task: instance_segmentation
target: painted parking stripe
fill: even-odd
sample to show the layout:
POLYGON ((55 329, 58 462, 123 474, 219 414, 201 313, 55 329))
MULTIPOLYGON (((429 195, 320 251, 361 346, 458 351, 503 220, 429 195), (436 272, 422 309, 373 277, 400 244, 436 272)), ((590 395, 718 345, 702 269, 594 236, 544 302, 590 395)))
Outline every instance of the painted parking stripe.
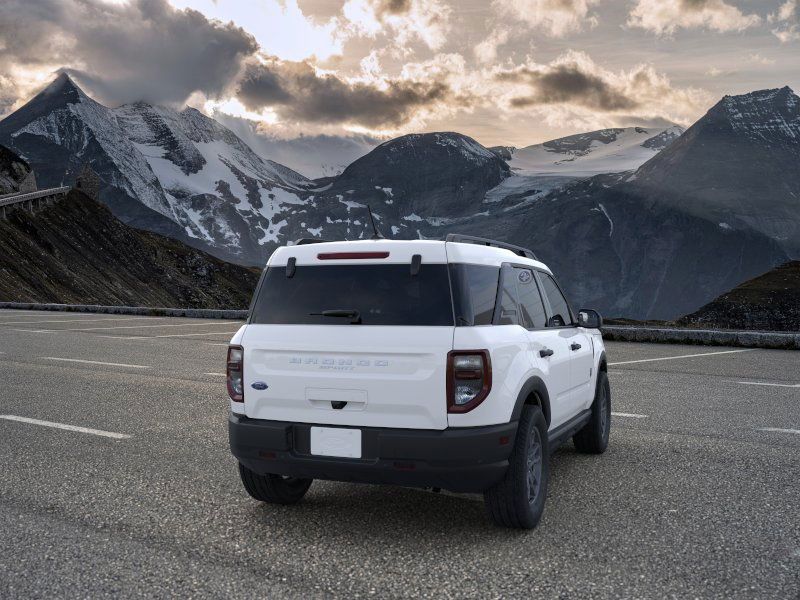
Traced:
MULTIPOLYGON (((237 332, 198 332, 200 333, 180 334, 175 334, 153 335, 146 336, 128 335, 105 335, 95 334, 97 337, 115 339, 134 340, 152 340, 160 338, 174 338, 198 336, 212 336, 219 335, 232 336, 237 332)), ((214 345, 219 345, 228 346, 228 343, 222 343, 214 345)))
POLYGON ((775 428, 759 428, 758 431, 767 432, 771 432, 786 433, 800 435, 800 429, 775 428))
POLYGON ((632 413, 618 412, 611 412, 611 416, 630 418, 636 418, 638 419, 647 417, 647 415, 641 414, 632 413))
POLYGON ((108 318, 86 319, 73 319, 43 320, 21 321, 0 321, 0 325, 20 325, 29 324, 52 323, 83 323, 90 322, 113 321, 120 321, 143 320, 143 319, 150 320, 159 317, 126 317, 124 318, 108 318))
POLYGON ((237 332, 235 331, 231 332, 207 332, 184 334, 173 334, 163 335, 149 336, 151 339, 156 338, 163 338, 186 337, 196 336, 211 335, 225 335, 232 336, 237 332))
POLYGON ((633 360, 629 361, 613 362, 608 363, 609 366, 641 363, 689 358, 707 356, 721 355, 728 354, 748 352, 755 350, 754 348, 745 349, 724 351, 692 354, 684 355, 653 358, 633 360))
POLYGON ((65 430, 83 433, 115 439, 127 439, 131 437, 130 435, 71 425, 29 418, 13 415, 0 415, 0 419, 25 423, 43 426, 65 430))
MULTIPOLYGON (((82 332, 108 330, 131 329, 156 328, 182 327, 203 326, 211 326, 234 325, 240 323, 235 321, 233 322, 210 323, 198 322, 194 323, 174 324, 143 325, 127 326, 91 327, 93 328, 69 328, 42 330, 43 331, 54 332, 75 331, 82 332)), ((29 331, 27 330, 18 330, 21 331, 29 331)))
POLYGON ((203 374, 211 376, 227 377, 228 376, 224 373, 219 373, 210 372, 206 373, 203 374))
POLYGON ((766 386, 775 387, 796 388, 800 388, 800 384, 770 383, 772 382, 751 382, 739 381, 738 384, 745 385, 766 386))
POLYGON ((107 362, 89 360, 55 357, 48 357, 39 357, 40 359, 56 361, 77 363, 110 366, 122 367, 129 368, 148 369, 152 368, 149 366, 107 362))

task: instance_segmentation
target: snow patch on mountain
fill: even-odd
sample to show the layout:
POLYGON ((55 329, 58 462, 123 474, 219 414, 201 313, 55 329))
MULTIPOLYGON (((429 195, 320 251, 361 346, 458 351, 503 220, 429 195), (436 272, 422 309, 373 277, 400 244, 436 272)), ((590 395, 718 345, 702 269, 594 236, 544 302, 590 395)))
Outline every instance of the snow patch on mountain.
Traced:
POLYGON ((527 176, 558 175, 568 177, 587 177, 599 174, 619 172, 634 170, 667 146, 681 135, 683 130, 679 125, 659 129, 636 127, 609 129, 570 136, 514 150, 508 163, 516 175, 527 176))

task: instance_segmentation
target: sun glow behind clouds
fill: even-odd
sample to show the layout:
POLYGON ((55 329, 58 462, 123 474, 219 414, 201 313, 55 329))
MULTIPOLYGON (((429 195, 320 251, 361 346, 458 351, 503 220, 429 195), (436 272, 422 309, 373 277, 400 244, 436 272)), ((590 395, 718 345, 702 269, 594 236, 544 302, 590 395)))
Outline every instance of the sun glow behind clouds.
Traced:
POLYGON ((225 22, 231 21, 254 36, 264 52, 275 55, 287 60, 299 61, 313 56, 320 60, 341 54, 344 40, 338 19, 332 18, 325 23, 317 24, 307 17, 299 7, 296 0, 260 0, 256 2, 248 0, 169 0, 172 5, 179 9, 189 8, 198 10, 208 17, 225 22))
POLYGON ((207 100, 204 105, 204 111, 208 114, 212 114, 219 112, 233 116, 247 119, 265 124, 273 125, 279 123, 279 117, 273 110, 268 108, 260 112, 248 111, 238 99, 231 98, 223 101, 207 100))

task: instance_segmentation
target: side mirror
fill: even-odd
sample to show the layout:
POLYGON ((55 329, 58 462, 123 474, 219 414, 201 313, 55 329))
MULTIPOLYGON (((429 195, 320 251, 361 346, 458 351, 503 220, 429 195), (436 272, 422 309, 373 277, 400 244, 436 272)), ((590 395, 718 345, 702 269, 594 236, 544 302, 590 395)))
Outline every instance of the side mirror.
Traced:
POLYGON ((578 313, 578 324, 582 327, 592 329, 598 329, 602 327, 603 323, 602 317, 597 311, 590 309, 581 309, 578 313))

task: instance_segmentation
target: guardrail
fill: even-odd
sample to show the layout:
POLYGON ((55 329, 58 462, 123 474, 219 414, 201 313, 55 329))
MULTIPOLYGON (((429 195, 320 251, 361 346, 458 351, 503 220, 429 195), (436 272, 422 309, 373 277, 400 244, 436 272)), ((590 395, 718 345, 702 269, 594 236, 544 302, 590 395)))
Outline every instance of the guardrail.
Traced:
POLYGON ((624 326, 615 326, 609 325, 602 328, 604 339, 615 341, 710 345, 716 345, 782 349, 800 349, 800 332, 745 331, 735 330, 669 328, 624 326))
POLYGON ((0 196, 0 207, 10 206, 17 203, 29 201, 52 196, 64 195, 72 188, 68 186, 57 187, 44 190, 39 190, 35 192, 7 194, 0 196))

